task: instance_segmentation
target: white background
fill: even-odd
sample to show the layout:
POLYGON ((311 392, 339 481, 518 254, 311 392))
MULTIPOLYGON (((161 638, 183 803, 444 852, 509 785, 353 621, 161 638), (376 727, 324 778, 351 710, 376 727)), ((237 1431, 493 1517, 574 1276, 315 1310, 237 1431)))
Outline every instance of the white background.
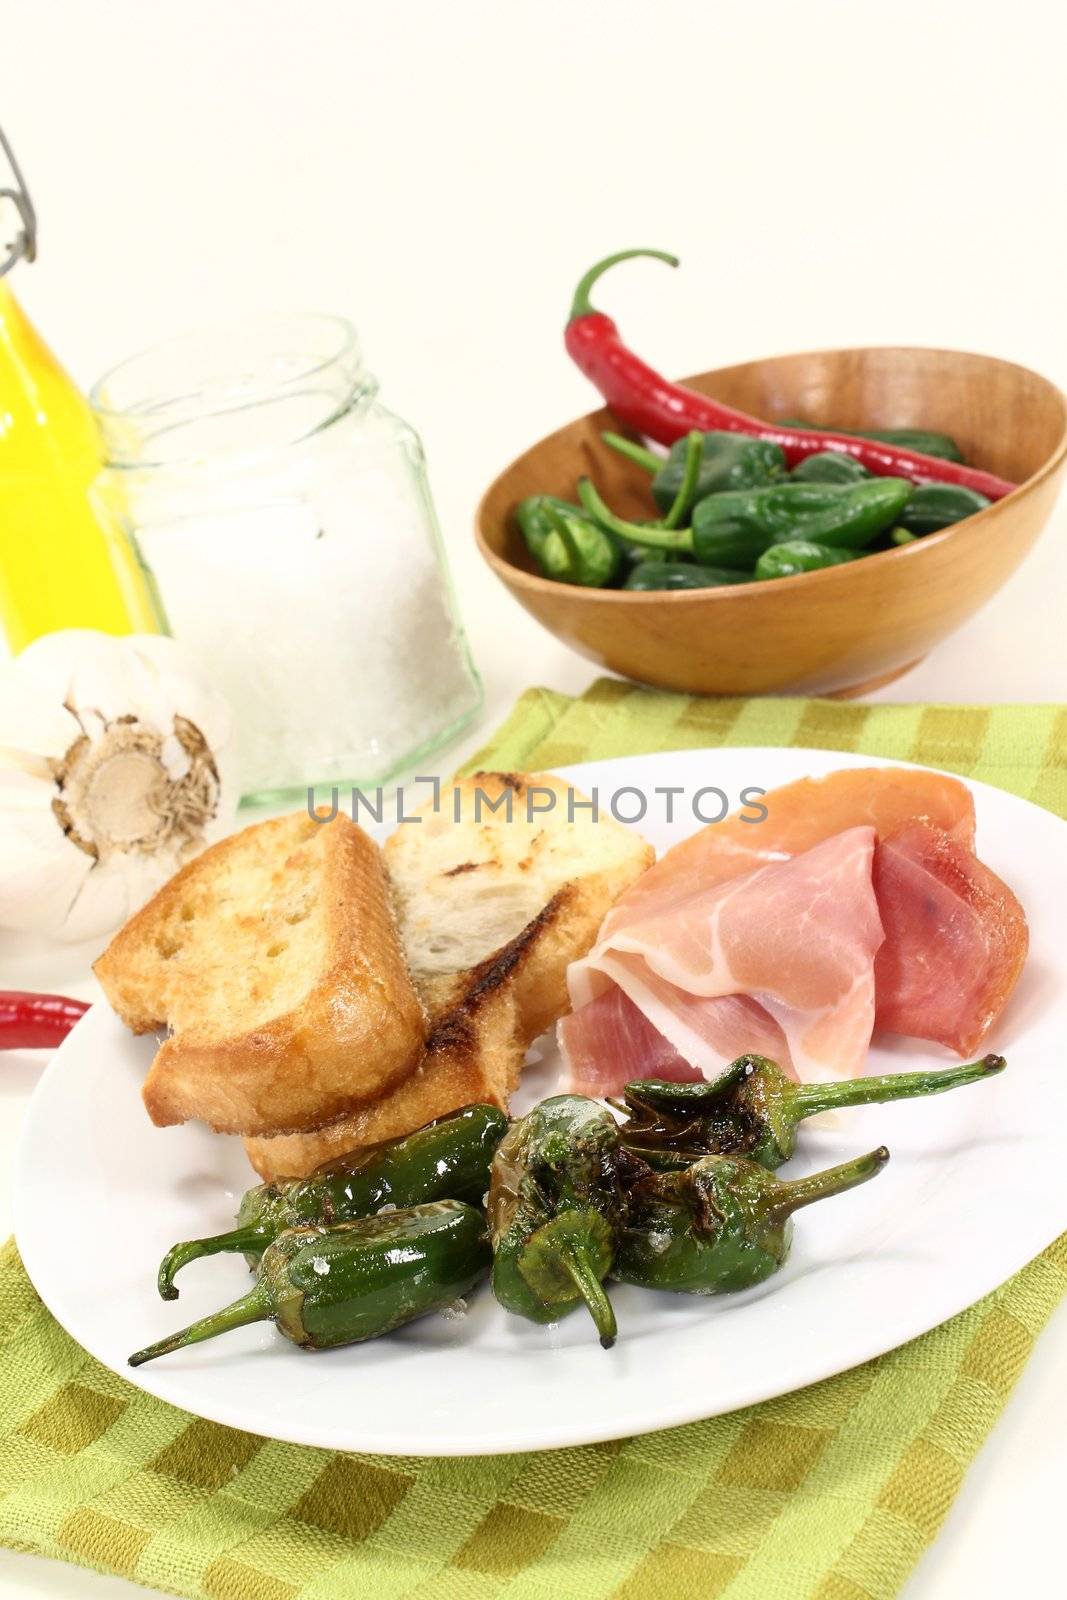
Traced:
MULTIPOLYGON (((326 309, 355 319, 387 402, 421 429, 464 614, 487 689, 487 714, 469 749, 530 682, 579 691, 594 671, 540 631, 481 568, 470 537, 472 510, 484 486, 517 451, 594 401, 562 350, 561 332, 575 278, 610 250, 644 243, 679 253, 680 272, 640 262, 614 274, 601 296, 634 344, 667 372, 684 372, 786 350, 848 344, 924 343, 985 351, 1027 363, 1066 386, 1067 101, 1062 73, 1067 30, 1060 0, 897 0, 892 6, 863 0, 658 0, 317 1, 187 0, 0 0, 0 118, 22 161, 40 213, 40 261, 13 280, 27 308, 80 382, 161 336, 256 309, 326 309)), ((1067 1457, 1060 1421, 1067 1364, 1067 1315, 1059 1314, 906 1594, 910 1600, 1059 1590, 1061 1500, 1067 1457)), ((978 618, 880 699, 1059 700, 1067 698, 1065 505, 1024 568, 978 618)), ((129 1585, 0 1551, 0 1593, 121 1594, 129 1585)), ((0 1149, 7 1154, 36 1068, 28 1059, 4 1063, 0 1149)), ((80 974, 54 961, 12 963, 9 943, 0 964, 24 981, 77 983, 80 974)))

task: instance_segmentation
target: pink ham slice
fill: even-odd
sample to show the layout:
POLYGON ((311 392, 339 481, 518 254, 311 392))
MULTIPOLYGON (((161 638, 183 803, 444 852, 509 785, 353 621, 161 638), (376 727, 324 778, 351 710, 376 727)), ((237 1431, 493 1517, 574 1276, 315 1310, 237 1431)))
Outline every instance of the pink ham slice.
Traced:
POLYGON ((627 1083, 638 1078, 653 1078, 677 1081, 700 1081, 702 1074, 684 1060, 621 989, 612 986, 580 1009, 560 1020, 557 1036, 566 1068, 560 1092, 581 1093, 604 1097, 616 1093, 627 1083))
POLYGON ((584 961, 573 964, 567 977, 576 1014, 565 1027, 563 1047, 578 1082, 582 1064, 597 1058, 598 1072, 607 1070, 583 1031, 598 1020, 581 1009, 617 986, 684 1061, 708 1076, 745 1049, 773 1055, 806 1078, 859 1071, 870 1039, 874 1016, 874 958, 883 936, 871 879, 875 829, 852 827, 788 860, 773 862, 709 887, 689 885, 684 899, 672 894, 662 909, 653 902, 619 928, 606 925, 599 943, 584 961), (737 1030, 720 1018, 715 1002, 745 1000, 743 1014, 733 1005, 730 1016, 748 1033, 738 1049, 737 1030))
POLYGON ((967 849, 974 849, 975 813, 972 795, 961 780, 916 768, 844 768, 819 779, 805 778, 767 792, 760 803, 768 813, 762 820, 745 820, 757 815, 753 806, 745 807, 716 824, 708 825, 667 852, 610 910, 598 936, 603 940, 619 929, 688 896, 696 887, 701 893, 718 883, 760 866, 800 854, 818 843, 856 826, 871 826, 881 839, 916 819, 940 828, 967 849))
MULTIPOLYGON (((629 1082, 640 1077, 678 1081, 700 1081, 703 1074, 683 1057, 621 988, 613 985, 578 1011, 562 1019, 557 1033, 566 1068, 561 1091, 605 1097, 617 1093, 629 1082)), ((789 1072, 788 1046, 779 1026, 758 1003, 746 995, 706 999, 690 996, 684 1020, 720 1058, 723 1065, 750 1051, 770 1056, 789 1072)))
POLYGON ((996 874, 942 830, 923 823, 911 823, 878 844, 874 861, 874 883, 886 936, 875 962, 877 1028, 938 1042, 962 1055, 973 1054, 1003 1009, 1021 973, 1028 949, 1028 926, 1019 900, 996 874))

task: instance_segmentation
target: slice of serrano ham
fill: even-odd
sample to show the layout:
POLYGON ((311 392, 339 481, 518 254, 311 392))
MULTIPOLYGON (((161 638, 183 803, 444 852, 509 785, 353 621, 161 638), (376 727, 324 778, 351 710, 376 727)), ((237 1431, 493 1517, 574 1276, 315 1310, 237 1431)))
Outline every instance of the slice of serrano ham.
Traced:
POLYGON ((687 897, 695 889, 702 893, 715 884, 766 864, 792 857, 849 828, 868 825, 883 839, 907 823, 920 820, 943 830, 968 850, 975 846, 975 812, 972 796, 961 780, 939 773, 895 767, 842 769, 817 779, 805 778, 773 790, 747 806, 674 846, 627 891, 609 912, 598 937, 605 939, 618 929, 687 897), (757 821, 761 805, 768 814, 757 821))
POLYGON ((631 992, 614 983, 558 1025, 558 1039, 564 1063, 563 1091, 601 1096, 614 1095, 633 1079, 650 1077, 680 1081, 700 1081, 704 1073, 686 1058, 695 1054, 716 1071, 743 1054, 753 1052, 769 1056, 792 1075, 788 1044, 780 1027, 759 1003, 745 994, 709 998, 675 993, 664 1003, 669 987, 644 973, 638 981, 622 960, 612 967, 631 992), (672 1038, 659 1030, 666 1027, 672 1038))
POLYGON ((858 1072, 869 1043, 874 1017, 874 957, 884 937, 871 881, 875 828, 862 825, 844 831, 787 860, 773 862, 706 888, 692 885, 686 897, 608 931, 587 958, 571 967, 568 981, 576 1014, 561 1027, 561 1042, 576 1084, 581 1063, 601 1059, 585 1032, 601 1014, 582 1010, 617 987, 686 1063, 708 1076, 745 1049, 768 1053, 806 1078, 858 1072), (729 1009, 714 1003, 731 1000, 729 1009))
POLYGON ((1024 911, 1010 888, 972 853, 939 828, 916 821, 879 842, 874 858, 873 879, 886 936, 875 962, 876 1028, 938 1042, 962 1055, 974 1053, 1002 1011, 1020 975, 1028 950, 1028 930, 1024 911))

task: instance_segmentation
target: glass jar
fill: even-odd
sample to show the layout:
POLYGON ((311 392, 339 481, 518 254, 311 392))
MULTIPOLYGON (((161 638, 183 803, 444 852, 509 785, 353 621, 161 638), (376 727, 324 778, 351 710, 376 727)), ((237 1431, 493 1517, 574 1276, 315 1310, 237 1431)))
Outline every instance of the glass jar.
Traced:
POLYGON ((152 591, 161 629, 179 640, 228 698, 234 713, 246 800, 275 800, 320 784, 377 785, 457 735, 481 706, 481 688, 459 623, 427 480, 423 450, 416 432, 377 402, 377 383, 364 367, 355 330, 341 318, 304 315, 264 319, 170 341, 117 366, 94 386, 91 398, 104 439, 106 467, 94 490, 119 547, 133 547, 152 591))

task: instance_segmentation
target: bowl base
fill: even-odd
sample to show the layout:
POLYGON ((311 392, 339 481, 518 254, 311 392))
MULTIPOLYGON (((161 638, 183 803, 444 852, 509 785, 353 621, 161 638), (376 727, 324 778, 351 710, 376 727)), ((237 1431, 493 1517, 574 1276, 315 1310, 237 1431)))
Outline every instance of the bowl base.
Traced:
POLYGON ((832 699, 851 699, 873 692, 894 682, 911 671, 925 660, 925 655, 917 657, 911 661, 886 673, 860 683, 827 693, 824 697, 832 699))

